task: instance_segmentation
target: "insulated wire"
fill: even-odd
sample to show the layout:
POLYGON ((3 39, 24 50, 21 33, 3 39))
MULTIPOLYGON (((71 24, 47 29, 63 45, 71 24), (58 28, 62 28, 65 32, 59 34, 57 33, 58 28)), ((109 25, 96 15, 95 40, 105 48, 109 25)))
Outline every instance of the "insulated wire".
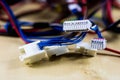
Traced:
POLYGON ((119 54, 120 56, 120 51, 112 49, 113 48, 108 48, 108 47, 104 49, 107 51, 108 51, 119 54))
POLYGON ((7 4, 4 0, 0 0, 0 4, 9 17, 11 24, 12 26, 13 24, 13 27, 18 35, 20 36, 22 40, 26 43, 30 42, 32 41, 26 40, 26 38, 23 34, 20 28, 20 24, 19 26, 18 22, 15 17, 13 13, 7 4))

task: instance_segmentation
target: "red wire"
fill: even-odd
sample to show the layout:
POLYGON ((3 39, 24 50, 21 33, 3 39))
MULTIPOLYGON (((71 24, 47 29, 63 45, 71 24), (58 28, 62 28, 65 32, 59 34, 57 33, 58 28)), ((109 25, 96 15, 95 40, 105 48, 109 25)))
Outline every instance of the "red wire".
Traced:
MULTIPOLYGON (((38 12, 43 10, 49 6, 43 5, 42 6, 38 8, 33 10, 29 10, 24 12, 22 12, 16 15, 16 18, 18 18, 25 15, 35 13, 33 12, 38 12)), ((7 18, 0 16, 0 20, 4 21, 8 21, 8 18, 7 18)))
MULTIPOLYGON (((107 18, 110 22, 111 23, 115 22, 114 21, 112 17, 111 6, 111 0, 107 0, 106 7, 106 14, 107 18)), ((95 34, 95 32, 89 32, 87 33, 94 34, 95 34)), ((102 32, 106 31, 106 29, 104 29, 100 32, 102 32)))
MULTIPOLYGON (((87 10, 87 5, 82 7, 82 12, 84 16, 86 16, 87 10)), ((86 4, 88 2, 85 0, 81 0, 82 4, 86 4)))
POLYGON ((120 8, 120 2, 118 2, 115 0, 114 2, 113 0, 113 5, 118 8, 120 8))
POLYGON ((0 32, 1 33, 6 33, 6 30, 5 29, 1 29, 0 32))
POLYGON ((119 54, 120 54, 120 51, 115 50, 107 47, 107 48, 104 49, 111 52, 113 52, 119 54))
POLYGON ((25 30, 27 29, 23 30, 23 32, 27 32, 27 33, 40 31, 41 29, 36 28, 34 29, 29 29, 25 30))
MULTIPOLYGON (((39 29, 26 29, 24 30, 23 31, 23 32, 27 32, 27 33, 39 31, 39 29)), ((4 29, 0 29, 0 33, 6 33, 8 32, 4 29)))
POLYGON ((0 0, 0 4, 4 10, 7 14, 13 27, 18 35, 19 37, 20 35, 20 37, 25 43, 29 43, 27 42, 23 39, 21 34, 19 32, 17 28, 15 23, 14 22, 14 21, 8 11, 3 2, 0 0))
MULTIPOLYGON (((0 4, 4 10, 7 14, 14 29, 18 35, 18 37, 19 35, 21 39, 26 43, 29 43, 25 41, 22 36, 19 32, 19 30, 17 28, 16 23, 15 25, 14 21, 6 8, 3 2, 1 1, 0 0, 0 4)), ((35 29, 31 29, 33 30, 26 30, 26 32, 33 32, 38 30, 35 29)), ((2 32, 4 32, 3 30, 2 32)))
POLYGON ((111 6, 111 0, 107 0, 106 6, 107 10, 106 11, 106 15, 108 19, 112 24, 114 21, 112 17, 111 6))

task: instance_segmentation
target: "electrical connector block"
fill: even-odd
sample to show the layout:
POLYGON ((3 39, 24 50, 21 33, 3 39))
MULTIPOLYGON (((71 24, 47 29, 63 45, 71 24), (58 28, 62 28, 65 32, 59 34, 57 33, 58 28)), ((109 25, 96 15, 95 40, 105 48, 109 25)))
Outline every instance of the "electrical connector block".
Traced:
POLYGON ((39 46, 37 44, 41 41, 35 41, 37 42, 30 43, 23 46, 19 47, 21 53, 19 57, 20 61, 24 62, 26 64, 30 64, 38 61, 44 58, 45 58, 46 54, 47 54, 45 50, 40 50, 39 46))
POLYGON ((63 30, 66 31, 85 31, 92 30, 89 28, 93 25, 92 24, 89 20, 76 20, 74 21, 65 21, 63 24, 63 30))
POLYGON ((58 56, 66 53, 70 51, 68 50, 67 46, 47 46, 43 49, 47 52, 47 54, 50 58, 53 54, 54 55, 58 56))
POLYGON ((90 44, 85 42, 80 42, 76 44, 76 48, 79 49, 77 48, 84 47, 86 49, 90 49, 90 44))
POLYGON ((91 42, 91 49, 102 50, 106 48, 106 40, 103 38, 95 38, 97 39, 92 39, 91 42))
POLYGON ((84 42, 81 42, 76 44, 76 48, 75 52, 80 52, 78 53, 86 56, 90 56, 94 57, 97 53, 97 50, 93 50, 91 49, 89 44, 84 42))

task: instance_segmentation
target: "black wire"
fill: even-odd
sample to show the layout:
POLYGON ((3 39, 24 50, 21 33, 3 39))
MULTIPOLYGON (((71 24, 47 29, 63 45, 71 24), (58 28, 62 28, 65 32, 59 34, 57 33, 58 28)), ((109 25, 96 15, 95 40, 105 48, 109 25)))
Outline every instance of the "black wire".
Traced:
POLYGON ((109 30, 116 33, 120 33, 120 27, 118 27, 120 23, 120 18, 119 20, 110 25, 108 29, 109 30))

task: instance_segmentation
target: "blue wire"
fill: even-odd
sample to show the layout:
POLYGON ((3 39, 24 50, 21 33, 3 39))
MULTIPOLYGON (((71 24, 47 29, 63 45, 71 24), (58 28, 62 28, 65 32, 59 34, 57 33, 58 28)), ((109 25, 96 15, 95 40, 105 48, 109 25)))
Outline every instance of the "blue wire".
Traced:
POLYGON ((34 41, 28 40, 27 40, 26 36, 25 36, 20 28, 19 22, 18 21, 15 17, 12 11, 5 1, 6 0, 1 0, 4 5, 7 9, 9 13, 12 18, 12 19, 14 22, 21 35, 21 37, 22 37, 24 41, 28 42, 32 42, 34 41))
MULTIPOLYGON (((36 36, 40 35, 38 36, 43 35, 51 35, 56 33, 57 32, 58 33, 63 32, 63 28, 60 24, 60 26, 56 25, 58 26, 55 25, 50 27, 54 28, 53 29, 53 30, 42 32, 37 32, 25 33, 27 35, 32 35, 36 37, 36 36)), ((24 26, 33 26, 34 23, 30 22, 19 21, 19 25, 24 26)), ((10 28, 12 29, 12 27, 10 23, 11 22, 7 22, 4 26, 7 32, 11 29, 10 28)), ((33 36, 31 36, 31 37, 32 37, 33 36)))
MULTIPOLYGON (((69 39, 67 39, 64 37, 60 37, 48 40, 49 41, 42 41, 37 45, 39 45, 41 49, 45 46, 58 45, 68 45, 77 43, 83 40, 86 35, 86 32, 83 32, 81 35, 73 39, 72 37, 73 40, 69 39), (59 39, 58 40, 58 38, 59 38, 59 39)), ((5 5, 5 6, 8 10, 11 15, 11 16, 17 27, 23 39, 28 42, 32 42, 32 41, 27 39, 26 36, 25 36, 20 28, 19 22, 17 21, 14 15, 9 7, 6 3, 6 2, 2 0, 5 5)), ((100 33, 98 28, 96 27, 94 28, 92 28, 98 35, 99 38, 103 38, 102 37, 101 33, 100 33)), ((53 27, 56 29, 61 30, 60 26, 59 28, 57 28, 53 27)))
MULTIPOLYGON (((63 29, 62 29, 63 27, 62 26, 59 26, 57 25, 57 26, 55 25, 54 26, 51 26, 54 30, 50 30, 50 31, 45 31, 45 32, 31 32, 31 33, 26 33, 26 36, 28 39, 49 39, 49 40, 58 40, 64 37, 63 35, 62 36, 57 36, 57 37, 49 37, 49 38, 47 37, 47 38, 44 37, 38 37, 42 35, 45 35, 45 34, 51 34, 52 33, 53 34, 54 33, 54 30, 58 30, 58 31, 61 31, 62 33, 63 29), (31 34, 28 36, 28 34, 31 34), (40 35, 38 36, 38 35, 40 35), (33 36, 34 35, 34 36, 33 36)), ((30 22, 21 22, 21 21, 19 21, 19 25, 21 25, 21 26, 31 26, 33 23, 30 22)), ((6 28, 7 31, 9 26, 10 27, 10 22, 8 22, 4 26, 6 28)), ((67 36, 71 35, 72 33, 68 35, 67 36)), ((11 27, 12 28, 12 26, 11 27)), ((56 32, 56 31, 55 31, 56 32)))
POLYGON ((62 26, 50 26, 55 30, 57 30, 63 32, 64 31, 62 26))
POLYGON ((42 49, 46 46, 59 45, 60 46, 65 45, 69 45, 77 43, 83 40, 87 33, 86 32, 82 32, 81 35, 73 39, 74 40, 63 38, 64 39, 54 40, 42 41, 37 45, 41 48, 39 49, 42 49))
POLYGON ((94 25, 94 26, 90 28, 94 31, 95 31, 98 36, 98 38, 103 38, 103 37, 100 31, 99 30, 98 26, 96 25, 94 25))
MULTIPOLYGON (((39 45, 41 49, 45 46, 58 45, 65 45, 77 43, 83 40, 86 35, 86 34, 84 31, 81 36, 76 38, 76 40, 74 39, 72 40, 66 39, 63 37, 58 37, 61 39, 57 40, 52 39, 47 41, 43 41, 38 44, 39 45)), ((6 6, 8 10, 11 15, 11 16, 13 19, 13 20, 15 23, 19 31, 22 36, 23 39, 28 42, 33 42, 31 40, 27 40, 26 36, 25 36, 20 28, 20 26, 18 22, 15 18, 15 17, 12 12, 8 5, 3 1, 5 5, 5 8, 6 6)), ((92 29, 98 34, 99 38, 103 38, 102 37, 97 27, 93 28, 92 29)))
POLYGON ((83 16, 82 15, 77 9, 74 9, 70 11, 75 15, 76 15, 78 20, 83 20, 83 16), (81 15, 80 16, 80 14, 81 14, 81 15))
MULTIPOLYGON (((31 22, 24 22, 26 21, 22 22, 24 21, 19 21, 19 25, 24 26, 32 26, 34 24, 31 22)), ((12 24, 11 26, 10 22, 6 22, 6 24, 4 26, 5 29, 8 33, 9 27, 12 29, 12 24)))

